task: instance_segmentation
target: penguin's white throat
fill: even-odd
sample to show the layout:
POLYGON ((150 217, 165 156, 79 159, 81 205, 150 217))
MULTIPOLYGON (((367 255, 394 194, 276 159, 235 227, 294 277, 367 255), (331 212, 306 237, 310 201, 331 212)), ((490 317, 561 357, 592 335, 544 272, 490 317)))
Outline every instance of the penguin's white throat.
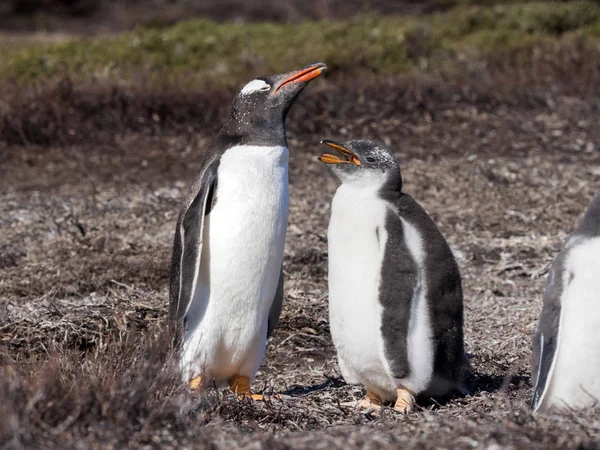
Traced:
POLYGON ((351 172, 346 171, 342 168, 333 167, 333 170, 337 177, 339 178, 343 185, 347 185, 350 187, 358 188, 379 189, 388 181, 389 173, 376 169, 357 169, 351 172))

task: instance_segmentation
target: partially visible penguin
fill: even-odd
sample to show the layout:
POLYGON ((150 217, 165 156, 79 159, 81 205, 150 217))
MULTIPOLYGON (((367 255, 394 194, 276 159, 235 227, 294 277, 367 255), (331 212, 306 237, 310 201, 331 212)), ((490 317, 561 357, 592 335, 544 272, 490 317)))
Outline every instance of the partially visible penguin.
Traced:
POLYGON ((267 340, 279 318, 283 293, 283 278, 282 263, 288 217, 288 151, 285 128, 287 113, 297 97, 310 82, 325 71, 326 65, 317 63, 291 73, 261 77, 247 83, 232 102, 227 120, 205 155, 200 172, 182 206, 176 226, 171 267, 170 294, 170 318, 184 324, 185 333, 181 358, 181 368, 184 381, 194 388, 210 385, 213 381, 228 380, 231 390, 242 396, 261 399, 261 395, 251 394, 250 385, 263 359, 267 340))
POLYGON ((537 329, 533 341, 534 350, 532 379, 535 383, 532 405, 534 411, 544 412, 552 408, 565 408, 569 409, 588 408, 600 405, 600 192, 592 201, 580 225, 572 234, 554 261, 547 277, 542 309, 537 329))
POLYGON ((372 141, 354 140, 340 144, 327 140, 321 142, 337 150, 336 154, 324 154, 318 159, 328 165, 342 182, 333 199, 328 230, 329 278, 329 309, 330 327, 342 374, 348 383, 364 385, 367 397, 358 406, 379 408, 383 402, 395 402, 395 409, 408 414, 413 408, 416 394, 438 396, 463 389, 469 371, 463 345, 463 298, 461 278, 456 261, 446 241, 432 220, 420 205, 402 190, 402 180, 399 164, 390 152, 372 141))

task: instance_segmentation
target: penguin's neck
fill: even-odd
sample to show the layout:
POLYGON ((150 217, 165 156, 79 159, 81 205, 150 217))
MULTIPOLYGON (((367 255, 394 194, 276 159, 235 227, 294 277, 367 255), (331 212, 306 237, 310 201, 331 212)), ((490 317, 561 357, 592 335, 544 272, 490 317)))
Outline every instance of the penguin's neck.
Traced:
POLYGON ((287 147, 287 143, 285 125, 285 118, 281 121, 255 119, 245 121, 239 120, 235 117, 230 117, 218 134, 215 141, 224 148, 228 148, 241 145, 248 146, 270 146, 287 147))
POLYGON ((285 184, 287 188, 289 152, 286 146, 274 145, 234 145, 225 151, 221 157, 218 171, 219 177, 219 189, 221 189, 222 177, 231 178, 236 185, 243 191, 247 192, 255 188, 259 190, 271 191, 277 186, 285 184))
POLYGON ((388 173, 386 177, 381 177, 381 174, 364 174, 360 176, 344 178, 340 188, 350 191, 354 191, 356 196, 367 196, 376 195, 388 201, 394 201, 404 195, 402 191, 402 180, 399 172, 397 173, 388 173))
POLYGON ((403 184, 401 175, 400 171, 389 173, 387 178, 380 188, 379 193, 381 197, 389 201, 394 202, 404 195, 402 191, 403 184))

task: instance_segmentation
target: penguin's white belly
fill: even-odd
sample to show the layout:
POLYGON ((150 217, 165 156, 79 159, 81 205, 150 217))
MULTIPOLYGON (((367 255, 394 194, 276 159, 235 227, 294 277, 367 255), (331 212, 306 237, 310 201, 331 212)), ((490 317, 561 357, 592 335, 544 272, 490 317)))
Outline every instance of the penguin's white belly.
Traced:
POLYGON ((544 404, 549 406, 578 408, 589 407, 595 404, 600 405, 600 238, 594 238, 572 249, 565 264, 566 269, 564 275, 566 283, 571 273, 573 277, 561 299, 561 317, 558 354, 549 387, 544 404))
POLYGON ((384 226, 388 204, 376 196, 376 190, 365 192, 364 188, 357 190, 343 184, 338 189, 333 200, 331 218, 328 230, 329 275, 329 310, 331 335, 336 348, 341 372, 347 382, 355 384, 359 383, 387 399, 395 398, 395 387, 386 370, 386 364, 382 357, 381 317, 382 309, 379 299, 379 287, 381 268, 387 235, 384 226))
POLYGON ((223 379, 235 375, 244 375, 253 378, 264 356, 269 311, 277 288, 283 256, 288 216, 288 149, 283 147, 240 146, 229 150, 222 156, 218 170, 218 181, 215 207, 205 219, 204 240, 198 283, 188 314, 188 328, 185 339, 182 366, 184 377, 188 379, 199 374, 208 379, 223 379))

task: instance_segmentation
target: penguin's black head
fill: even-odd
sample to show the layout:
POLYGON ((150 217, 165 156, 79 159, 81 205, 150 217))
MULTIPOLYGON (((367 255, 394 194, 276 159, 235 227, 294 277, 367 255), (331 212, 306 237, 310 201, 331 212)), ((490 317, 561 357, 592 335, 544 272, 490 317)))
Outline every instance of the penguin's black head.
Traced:
POLYGON ((322 63, 315 63, 294 72, 264 76, 253 80, 246 84, 233 100, 230 109, 229 117, 224 129, 228 135, 243 137, 244 144, 267 145, 282 145, 285 141, 285 120, 288 112, 297 97, 312 80, 322 74, 326 69, 326 65, 322 63))
POLYGON ((355 183, 363 185, 380 185, 388 181, 401 181, 399 164, 390 151, 370 140, 353 140, 342 143, 338 143, 328 140, 324 140, 320 142, 336 150, 336 154, 325 153, 317 159, 330 167, 336 176, 344 183, 355 183))

